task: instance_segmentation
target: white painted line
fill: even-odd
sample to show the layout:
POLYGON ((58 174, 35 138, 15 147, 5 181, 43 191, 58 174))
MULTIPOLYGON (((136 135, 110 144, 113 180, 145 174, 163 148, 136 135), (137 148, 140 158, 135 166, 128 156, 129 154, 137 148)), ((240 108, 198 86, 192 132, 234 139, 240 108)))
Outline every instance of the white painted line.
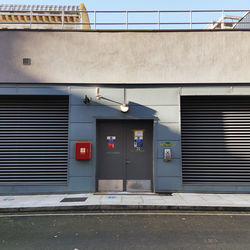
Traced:
POLYGON ((134 215, 161 215, 170 216, 174 215, 179 216, 250 216, 250 213, 215 213, 217 212, 211 213, 180 213, 176 212, 176 213, 171 212, 171 213, 165 212, 161 212, 157 213, 153 212, 146 213, 148 212, 143 213, 143 212, 138 213, 134 212, 133 213, 127 212, 111 213, 113 212, 105 213, 93 213, 89 212, 91 213, 74 213, 70 214, 66 213, 58 213, 52 214, 54 213, 48 214, 44 213, 44 214, 17 214, 6 214, 0 215, 0 218, 7 217, 35 217, 54 216, 107 216, 134 215))

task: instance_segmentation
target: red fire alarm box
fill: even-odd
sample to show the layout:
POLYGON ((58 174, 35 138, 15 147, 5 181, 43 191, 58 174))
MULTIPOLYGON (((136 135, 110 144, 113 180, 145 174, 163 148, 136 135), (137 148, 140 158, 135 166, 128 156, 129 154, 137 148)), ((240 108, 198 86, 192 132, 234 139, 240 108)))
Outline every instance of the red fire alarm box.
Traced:
POLYGON ((78 141, 77 143, 76 141, 75 148, 75 159, 78 160, 90 160, 91 158, 91 142, 84 142, 78 141))

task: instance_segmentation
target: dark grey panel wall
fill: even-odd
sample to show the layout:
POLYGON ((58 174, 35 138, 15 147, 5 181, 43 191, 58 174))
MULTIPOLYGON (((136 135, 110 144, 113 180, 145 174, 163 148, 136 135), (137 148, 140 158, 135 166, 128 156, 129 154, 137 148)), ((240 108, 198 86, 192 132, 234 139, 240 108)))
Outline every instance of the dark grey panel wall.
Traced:
POLYGON ((27 95, 31 96, 40 95, 54 95, 58 96, 65 95, 69 95, 69 140, 68 181, 66 185, 27 185, 0 186, 0 193, 42 193, 81 192, 95 192, 96 142, 96 119, 154 119, 154 176, 155 190, 180 190, 181 186, 180 182, 181 176, 180 154, 179 99, 179 89, 174 87, 148 88, 134 87, 127 89, 127 100, 130 106, 130 111, 126 114, 121 113, 120 106, 123 102, 123 88, 118 86, 110 87, 101 87, 100 92, 103 98, 97 101, 95 87, 84 86, 42 85, 35 87, 29 84, 16 85, 12 84, 0 85, 0 95, 7 95, 20 96, 27 95), (92 142, 92 159, 89 161, 77 161, 74 159, 75 149, 75 142, 78 140, 88 140, 92 142), (173 159, 171 163, 165 164, 162 159, 163 151, 163 143, 169 140, 173 145, 173 159), (83 103, 83 99, 86 94, 92 100, 88 106, 83 103))
POLYGON ((191 192, 250 192, 250 187, 247 185, 212 185, 206 184, 200 185, 183 185, 182 178, 180 116, 180 96, 201 96, 221 95, 228 96, 241 95, 250 96, 250 88, 247 86, 226 86, 210 87, 212 86, 198 87, 193 86, 187 87, 172 87, 164 86, 160 87, 152 85, 148 86, 134 86, 127 89, 127 100, 130 106, 130 111, 126 114, 121 113, 119 107, 123 100, 123 87, 116 85, 112 87, 108 86, 100 87, 100 94, 104 97, 99 100, 96 99, 96 88, 85 85, 78 86, 72 85, 43 85, 41 84, 37 87, 27 84, 17 85, 13 84, 0 85, 0 94, 20 96, 25 95, 64 95, 69 96, 69 144, 68 167, 68 181, 66 185, 14 185, 8 186, 0 185, 0 193, 5 194, 16 193, 14 194, 29 193, 60 193, 83 192, 95 192, 96 144, 96 119, 154 119, 154 187, 155 191, 164 192, 168 191, 191 192), (74 158, 76 140, 90 140, 92 143, 92 159, 89 161, 76 161, 74 158), (172 160, 167 163, 163 161, 163 150, 166 142, 170 142, 169 148, 172 150, 172 160), (83 103, 83 98, 86 94, 92 100, 88 106, 83 103))

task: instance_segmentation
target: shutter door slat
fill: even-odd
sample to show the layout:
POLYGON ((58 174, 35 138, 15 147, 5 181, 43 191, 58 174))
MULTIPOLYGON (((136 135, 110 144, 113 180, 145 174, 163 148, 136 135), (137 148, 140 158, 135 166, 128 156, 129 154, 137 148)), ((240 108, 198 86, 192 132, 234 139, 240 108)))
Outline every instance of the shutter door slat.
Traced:
POLYGON ((67 183, 68 149, 68 108, 69 103, 68 96, 1 96, 0 101, 0 183, 9 184, 13 183, 18 184, 32 184, 63 184, 67 183))
POLYGON ((207 97, 203 96, 201 97, 182 97, 181 102, 182 159, 182 175, 184 184, 211 184, 215 183, 232 184, 239 184, 250 183, 250 97, 239 96, 221 96, 207 97))

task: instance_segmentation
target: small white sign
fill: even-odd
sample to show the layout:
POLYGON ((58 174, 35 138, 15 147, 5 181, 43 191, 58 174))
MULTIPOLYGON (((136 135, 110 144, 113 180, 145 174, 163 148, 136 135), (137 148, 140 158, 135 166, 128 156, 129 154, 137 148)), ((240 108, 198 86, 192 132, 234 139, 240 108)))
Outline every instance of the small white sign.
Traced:
POLYGON ((143 139, 143 130, 136 130, 135 133, 135 137, 142 137, 143 139))
POLYGON ((86 149, 84 148, 80 148, 80 153, 85 153, 86 151, 86 149))
POLYGON ((116 136, 107 136, 107 141, 110 142, 115 142, 116 140, 116 136))

